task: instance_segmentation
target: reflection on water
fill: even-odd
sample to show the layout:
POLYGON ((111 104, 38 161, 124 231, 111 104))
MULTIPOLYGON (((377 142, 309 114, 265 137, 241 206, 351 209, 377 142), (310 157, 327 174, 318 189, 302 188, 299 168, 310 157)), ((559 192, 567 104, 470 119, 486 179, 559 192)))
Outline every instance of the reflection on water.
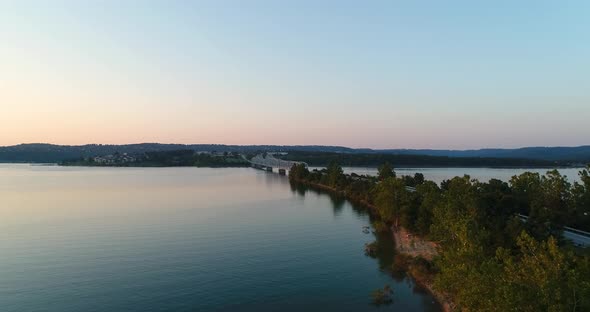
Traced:
MULTIPOLYGON (((376 253, 372 257, 377 260, 379 270, 388 275, 397 283, 404 284, 411 288, 414 293, 424 295, 428 295, 428 291, 414 283, 412 279, 402 270, 393 268, 394 262, 394 258, 396 254, 394 246, 394 242, 390 232, 382 233, 371 231, 370 236, 377 245, 376 253)), ((349 203, 344 197, 318 189, 309 187, 301 183, 291 182, 290 185, 292 191, 299 196, 305 196, 307 192, 317 195, 329 197, 333 208, 334 215, 337 216, 341 214, 346 206, 352 210, 358 217, 368 217, 372 225, 375 220, 371 214, 364 208, 359 205, 349 203)), ((430 305, 432 305, 432 300, 428 298, 430 305)))
POLYGON ((364 216, 371 217, 365 208, 355 204, 349 202, 342 196, 333 193, 320 190, 316 188, 312 188, 300 183, 290 182, 286 179, 282 180, 289 182, 292 192, 298 196, 305 197, 306 193, 309 192, 313 193, 316 196, 321 196, 328 197, 332 205, 333 211, 335 216, 341 214, 346 204, 348 204, 354 213, 359 217, 364 216))
POLYGON ((286 177, 246 168, 222 169, 194 168, 89 168, 0 165, 0 273, 0 305, 3 311, 227 311, 295 311, 308 310, 369 311, 378 309, 370 304, 370 292, 389 283, 394 288, 395 296, 393 304, 379 309, 405 311, 438 311, 430 295, 417 293, 409 279, 393 280, 389 271, 393 254, 391 238, 362 233, 362 228, 372 222, 365 211, 340 198, 290 185, 286 177), (384 247, 376 260, 363 254, 364 244, 374 240, 384 247))

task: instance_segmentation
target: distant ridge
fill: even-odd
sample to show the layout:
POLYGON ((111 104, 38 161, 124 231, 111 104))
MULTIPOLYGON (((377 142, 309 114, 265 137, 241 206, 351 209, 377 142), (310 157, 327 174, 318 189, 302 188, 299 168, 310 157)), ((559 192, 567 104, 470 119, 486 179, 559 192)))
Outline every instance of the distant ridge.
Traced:
POLYGON ((372 152, 368 149, 357 149, 335 146, 316 146, 312 145, 302 146, 249 145, 199 144, 173 144, 147 143, 116 145, 90 144, 84 145, 58 145, 43 143, 31 143, 11 146, 0 147, 0 162, 57 162, 85 157, 101 156, 116 153, 138 154, 153 151, 189 150, 200 151, 235 152, 247 153, 252 152, 277 151, 324 151, 341 153, 372 152))
POLYGON ((149 143, 114 145, 93 144, 72 146, 68 145, 57 145, 41 143, 31 143, 0 147, 0 162, 57 162, 77 158, 98 156, 112 154, 116 152, 134 154, 152 151, 165 151, 187 149, 198 151, 238 152, 246 153, 251 152, 278 151, 322 152, 345 153, 366 153, 455 157, 475 157, 529 159, 568 162, 574 162, 585 163, 590 162, 590 145, 574 147, 530 147, 511 149, 446 150, 424 149, 383 149, 351 148, 339 146, 304 145, 235 145, 213 144, 171 144, 149 143))
POLYGON ((506 158, 514 158, 535 159, 559 161, 575 161, 586 162, 590 161, 590 144, 585 146, 569 147, 528 147, 512 149, 492 149, 492 148, 468 150, 445 150, 423 149, 387 149, 378 151, 389 154, 422 155, 436 156, 459 157, 483 157, 506 158))

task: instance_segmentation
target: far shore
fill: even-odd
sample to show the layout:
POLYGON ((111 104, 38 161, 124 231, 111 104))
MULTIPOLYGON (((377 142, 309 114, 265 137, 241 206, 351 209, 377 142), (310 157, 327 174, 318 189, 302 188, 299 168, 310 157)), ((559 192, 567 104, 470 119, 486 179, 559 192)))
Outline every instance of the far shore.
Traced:
MULTIPOLYGON (((575 164, 577 165, 543 166, 466 166, 395 166, 396 169, 406 170, 417 169, 490 169, 511 169, 515 170, 520 169, 526 170, 527 169, 545 170, 560 169, 582 169, 586 166, 582 164, 575 164)), ((88 167, 200 167, 198 166, 187 166, 161 165, 157 166, 153 165, 102 165, 94 164, 96 165, 82 164, 66 164, 58 162, 45 162, 23 161, 0 161, 0 164, 17 164, 43 166, 55 166, 88 167)), ((356 168, 366 170, 368 169, 377 170, 378 166, 341 166, 345 169, 354 169, 356 168)), ((203 167, 208 167, 212 168, 225 167, 229 168, 238 167, 250 167, 248 164, 243 166, 200 166, 203 167)), ((310 169, 321 169, 327 166, 309 166, 310 169)))

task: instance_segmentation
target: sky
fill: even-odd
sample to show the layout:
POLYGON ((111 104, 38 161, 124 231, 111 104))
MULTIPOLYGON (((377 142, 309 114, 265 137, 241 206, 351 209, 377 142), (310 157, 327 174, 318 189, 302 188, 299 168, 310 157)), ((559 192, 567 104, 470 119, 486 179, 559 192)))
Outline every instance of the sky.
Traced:
POLYGON ((40 142, 60 144, 120 144, 141 142, 308 145, 339 145, 352 147, 463 149, 491 147, 590 145, 590 1, 328 1, 254 1, 126 1, 26 1, 0 0, 0 145, 40 142))

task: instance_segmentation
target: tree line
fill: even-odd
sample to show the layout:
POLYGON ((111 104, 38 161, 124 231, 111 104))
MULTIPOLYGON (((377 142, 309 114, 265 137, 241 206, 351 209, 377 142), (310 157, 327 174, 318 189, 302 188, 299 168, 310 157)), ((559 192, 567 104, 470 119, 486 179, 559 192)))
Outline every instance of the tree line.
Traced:
POLYGON ((420 262, 431 276, 435 289, 451 298, 459 310, 472 311, 590 311, 590 262, 587 250, 574 247, 562 237, 563 226, 569 226, 590 231, 590 166, 580 171, 580 182, 571 183, 555 169, 544 175, 528 172, 514 177, 508 182, 493 179, 484 183, 466 176, 453 178, 438 184, 425 180, 423 175, 397 176, 391 165, 385 164, 381 166, 377 177, 344 174, 340 166, 332 161, 326 169, 309 171, 304 165, 293 165, 288 176, 293 183, 324 186, 343 194, 351 200, 366 204, 377 217, 376 230, 388 230, 394 225, 402 226, 417 235, 437 243, 439 253, 431 263, 420 262), (528 215, 526 223, 517 214, 528 215))
POLYGON ((563 162, 535 159, 507 158, 473 157, 457 157, 404 154, 368 153, 346 153, 324 152, 290 151, 289 153, 280 157, 283 159, 304 162, 311 166, 326 166, 330 163, 335 161, 344 166, 361 166, 372 167, 380 165, 384 163, 393 163, 398 166, 407 167, 411 166, 430 167, 529 167, 546 168, 564 165, 568 165, 568 162, 563 162))
POLYGON ((189 166, 202 167, 246 167, 251 166, 249 162, 236 153, 229 152, 217 153, 200 153, 189 150, 174 150, 170 151, 150 151, 143 153, 127 155, 130 157, 123 157, 123 154, 116 152, 114 154, 100 157, 88 157, 67 161, 60 162, 60 165, 71 166, 106 166, 129 167, 185 167, 189 166), (104 158, 109 156, 109 162, 104 162, 98 161, 98 158, 104 158))

